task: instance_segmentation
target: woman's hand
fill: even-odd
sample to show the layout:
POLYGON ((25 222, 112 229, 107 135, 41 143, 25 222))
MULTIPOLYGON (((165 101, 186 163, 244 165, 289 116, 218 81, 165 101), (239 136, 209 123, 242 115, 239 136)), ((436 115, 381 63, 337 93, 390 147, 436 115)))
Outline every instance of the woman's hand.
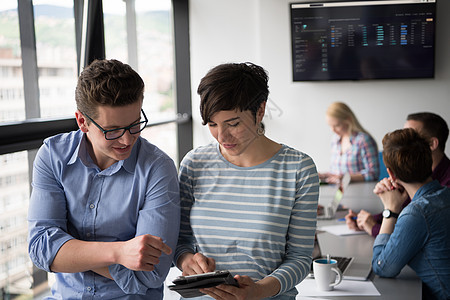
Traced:
POLYGON ((408 199, 408 195, 403 186, 399 184, 394 180, 390 178, 385 178, 376 184, 373 192, 379 196, 383 203, 384 207, 398 214, 402 209, 402 204, 408 199))
POLYGON ((179 258, 178 263, 179 268, 181 268, 183 277, 184 276, 207 273, 208 272, 213 272, 215 269, 215 263, 214 259, 207 257, 200 253, 193 254, 191 253, 185 253, 179 258))
POLYGON ((201 289, 200 291, 216 299, 223 300, 230 300, 234 299, 239 300, 263 299, 257 295, 258 287, 256 283, 248 276, 237 275, 234 277, 237 281, 240 287, 236 287, 231 285, 226 285, 222 284, 212 288, 201 289))
POLYGON ((252 300, 269 298, 279 293, 281 286, 280 282, 276 278, 268 276, 256 282, 255 282, 248 276, 241 275, 237 275, 233 277, 237 280, 239 287, 228 285, 219 285, 215 287, 211 288, 203 289, 201 291, 206 294, 216 299, 225 300, 252 300))
POLYGON ((343 175, 338 174, 334 174, 330 173, 326 172, 328 173, 319 173, 319 177, 320 181, 331 184, 339 184, 343 176, 343 175))
POLYGON ((378 195, 385 192, 391 191, 395 189, 403 188, 394 181, 389 178, 385 178, 383 179, 377 183, 373 191, 374 193, 378 195))
POLYGON ((408 196, 407 192, 403 189, 394 189, 394 190, 387 192, 386 192, 379 194, 379 196, 383 204, 385 209, 389 209, 393 212, 398 213, 402 210, 402 204, 407 200, 408 196))

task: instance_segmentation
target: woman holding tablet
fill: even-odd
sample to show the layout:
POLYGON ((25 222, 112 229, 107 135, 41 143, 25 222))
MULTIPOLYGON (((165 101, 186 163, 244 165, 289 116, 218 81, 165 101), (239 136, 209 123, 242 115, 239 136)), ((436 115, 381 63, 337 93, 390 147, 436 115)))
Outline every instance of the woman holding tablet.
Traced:
POLYGON ((195 149, 188 153, 181 163, 179 172, 182 214, 179 241, 174 259, 184 275, 200 274, 217 270, 229 270, 240 286, 222 285, 201 291, 215 299, 259 299, 271 297, 275 299, 294 299, 297 293, 295 286, 309 274, 314 239, 319 185, 315 164, 309 156, 288 146, 276 142, 266 137, 262 122, 268 97, 268 77, 264 69, 251 63, 230 64, 218 65, 209 71, 201 81, 197 91, 201 99, 200 110, 204 125, 208 125, 210 132, 217 142, 195 149))

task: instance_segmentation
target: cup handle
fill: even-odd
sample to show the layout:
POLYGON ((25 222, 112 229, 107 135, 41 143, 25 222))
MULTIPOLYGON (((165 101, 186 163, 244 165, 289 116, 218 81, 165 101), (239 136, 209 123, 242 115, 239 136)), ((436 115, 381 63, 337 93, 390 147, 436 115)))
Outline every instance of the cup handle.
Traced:
POLYGON ((330 269, 335 272, 337 276, 335 277, 337 277, 335 282, 330 284, 330 287, 333 287, 341 283, 343 277, 342 273, 339 268, 334 267, 330 269))

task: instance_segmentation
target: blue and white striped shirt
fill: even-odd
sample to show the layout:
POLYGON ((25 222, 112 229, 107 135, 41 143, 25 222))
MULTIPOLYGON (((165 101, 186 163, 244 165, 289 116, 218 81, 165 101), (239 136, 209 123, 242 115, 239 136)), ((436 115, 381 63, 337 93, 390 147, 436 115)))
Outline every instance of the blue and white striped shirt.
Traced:
POLYGON ((179 172, 181 204, 181 221, 180 236, 175 258, 186 252, 200 252, 207 256, 215 259, 217 270, 229 270, 234 275, 247 275, 256 281, 268 276, 276 277, 281 282, 281 289, 276 299, 294 299, 297 292, 295 287, 309 273, 316 225, 317 207, 319 188, 317 171, 314 162, 308 155, 284 145, 271 159, 259 165, 251 167, 239 167, 228 162, 220 153, 218 143, 191 150, 182 161, 179 172))

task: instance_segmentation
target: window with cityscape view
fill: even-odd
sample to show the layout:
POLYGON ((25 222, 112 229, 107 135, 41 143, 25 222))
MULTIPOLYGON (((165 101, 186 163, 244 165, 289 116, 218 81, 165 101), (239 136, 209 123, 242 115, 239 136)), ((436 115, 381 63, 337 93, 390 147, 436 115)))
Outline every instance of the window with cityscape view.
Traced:
MULTIPOLYGON (((63 118, 74 117, 75 107, 74 93, 77 79, 77 59, 75 41, 75 24, 73 8, 73 0, 33 0, 38 74, 40 117, 44 119, 63 118)), ((20 299, 32 299, 32 265, 27 254, 27 212, 30 189, 29 163, 27 151, 0 155, 0 299, 13 299, 20 296, 20 299)), ((174 74, 171 5, 171 0, 150 1, 144 0, 135 0, 136 13, 137 51, 137 70, 146 83, 143 109, 151 122, 175 117, 176 112, 173 89, 174 74), (155 8, 149 4, 158 2, 155 8)), ((25 102, 17 0, 1 0, 0 5, 0 125, 26 120, 25 102)), ((114 58, 128 63, 125 1, 121 0, 103 1, 104 11, 106 58, 114 58)), ((176 123, 171 123, 166 125, 147 128, 141 133, 147 139, 165 151, 176 161, 176 123)))

